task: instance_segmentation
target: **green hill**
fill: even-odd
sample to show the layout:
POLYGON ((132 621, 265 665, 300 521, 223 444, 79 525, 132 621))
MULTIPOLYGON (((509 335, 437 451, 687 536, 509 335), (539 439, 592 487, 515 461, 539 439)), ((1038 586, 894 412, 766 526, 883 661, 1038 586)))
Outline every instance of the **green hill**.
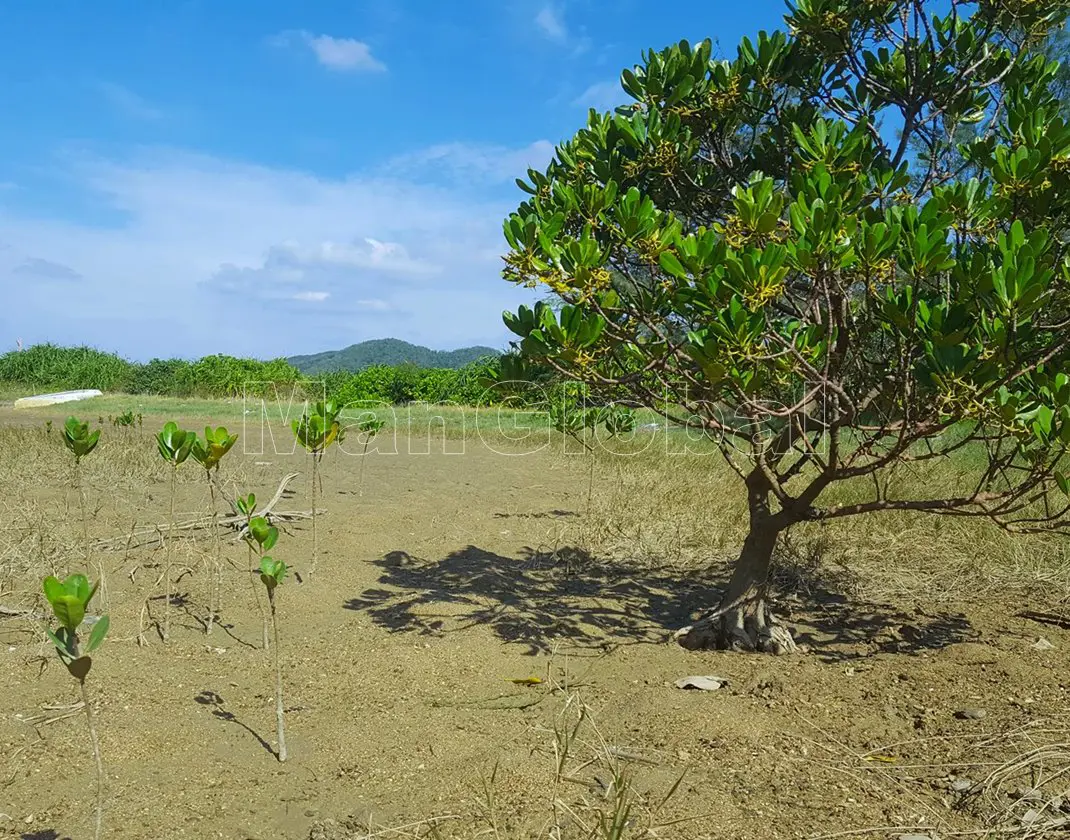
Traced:
POLYGON ((286 360, 303 373, 307 375, 343 370, 356 371, 377 364, 396 366, 408 363, 423 368, 460 368, 482 357, 500 355, 500 351, 484 346, 465 347, 449 351, 440 351, 391 338, 365 341, 339 350, 291 357, 286 360))

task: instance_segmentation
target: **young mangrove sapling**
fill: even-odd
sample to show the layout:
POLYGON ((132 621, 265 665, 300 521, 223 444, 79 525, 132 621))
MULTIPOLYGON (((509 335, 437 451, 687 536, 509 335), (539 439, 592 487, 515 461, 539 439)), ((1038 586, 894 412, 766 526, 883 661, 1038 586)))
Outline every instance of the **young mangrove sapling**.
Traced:
POLYGON ((210 512, 212 525, 213 557, 208 613, 206 623, 206 634, 210 634, 221 607, 221 577, 222 573, 221 542, 218 530, 218 518, 213 477, 213 469, 217 481, 220 461, 231 449, 239 436, 230 435, 225 427, 220 426, 214 430, 210 427, 205 427, 205 438, 203 442, 195 437, 191 452, 192 456, 204 468, 210 492, 210 512))
POLYGON ((296 439, 310 455, 312 459, 312 520, 313 542, 312 560, 309 573, 315 573, 318 557, 317 513, 316 509, 317 493, 319 481, 319 463, 325 451, 333 443, 342 439, 344 431, 338 418, 341 410, 340 406, 332 401, 316 403, 312 412, 305 412, 299 420, 293 420, 292 429, 296 439))
POLYGON ((364 470, 367 453, 370 443, 385 426, 385 421, 375 417, 371 417, 360 422, 358 427, 363 439, 363 449, 359 473, 358 486, 358 496, 362 496, 364 470))
POLYGON ((593 435, 598 418, 596 410, 581 407, 563 398, 561 402, 552 404, 549 414, 550 422, 553 428, 565 435, 571 437, 582 445, 589 460, 586 514, 589 516, 593 489, 594 467, 594 450, 587 440, 587 432, 589 428, 593 435))
POLYGON ((99 616, 92 625, 87 642, 83 649, 78 631, 86 617, 86 612, 99 584, 90 587, 88 579, 83 574, 74 574, 61 581, 51 575, 43 580, 43 590, 60 625, 55 631, 49 629, 45 631, 54 645, 58 655, 72 677, 78 680, 92 745, 96 771, 96 811, 94 839, 100 840, 102 827, 104 776, 98 736, 93 713, 86 686, 86 680, 92 665, 90 654, 102 645, 109 627, 109 616, 99 616))
POLYGON ((168 642, 170 635, 170 616, 173 594, 172 590, 173 584, 171 567, 173 535, 175 524, 175 504, 177 469, 188 457, 196 440, 195 432, 180 429, 174 421, 168 421, 156 436, 159 451, 163 459, 171 466, 170 485, 170 502, 169 523, 164 574, 165 580, 165 607, 163 631, 163 640, 168 642))
POLYGON ((284 707, 278 626, 276 611, 276 589, 283 580, 287 572, 287 564, 265 555, 260 560, 261 580, 267 590, 274 641, 275 672, 276 680, 276 715, 278 748, 277 757, 280 762, 285 762, 287 757, 284 717, 284 707))
MULTIPOLYGON (((255 545, 255 557, 260 558, 275 545, 279 531, 262 517, 254 517, 256 502, 255 494, 250 493, 247 497, 239 497, 236 503, 239 510, 246 518, 246 528, 244 536, 248 549, 250 568, 253 575, 260 574, 259 565, 253 563, 255 545)), ((254 594, 262 619, 262 646, 265 651, 269 650, 269 619, 259 596, 259 591, 253 579, 254 594)))
POLYGON ((80 422, 75 416, 69 416, 66 421, 63 430, 63 442, 74 457, 74 471, 76 488, 78 493, 81 517, 85 570, 89 571, 91 548, 88 532, 88 520, 85 491, 81 465, 81 459, 94 450, 98 443, 101 433, 99 429, 89 432, 88 422, 80 422))

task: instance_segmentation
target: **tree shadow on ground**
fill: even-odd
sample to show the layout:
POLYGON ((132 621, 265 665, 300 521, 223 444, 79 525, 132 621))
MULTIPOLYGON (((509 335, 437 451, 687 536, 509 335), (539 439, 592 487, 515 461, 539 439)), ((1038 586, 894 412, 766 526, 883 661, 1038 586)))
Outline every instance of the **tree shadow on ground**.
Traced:
POLYGON ((525 548, 518 557, 508 557, 468 545, 435 562, 417 558, 404 551, 392 551, 375 562, 382 570, 379 585, 344 603, 346 609, 364 612, 377 624, 391 631, 438 635, 475 626, 489 627, 503 642, 524 646, 531 655, 547 650, 557 641, 580 647, 604 649, 623 644, 666 642, 668 629, 688 621, 687 604, 710 602, 717 592, 702 584, 687 584, 671 573, 629 570, 612 563, 599 563, 583 549, 568 546, 551 552, 525 548))
MULTIPOLYGON (((718 602, 720 575, 710 570, 630 568, 618 561, 600 561, 581 548, 566 547, 551 552, 525 548, 514 558, 469 545, 454 551, 438 561, 418 558, 404 551, 392 551, 375 561, 382 571, 378 585, 343 603, 346 609, 365 613, 378 625, 390 631, 439 636, 477 626, 491 630, 504 643, 523 646, 531 656, 549 650, 558 642, 594 650, 607 650, 620 645, 669 643, 673 631, 691 622, 695 612, 718 602)), ((849 602, 844 596, 812 590, 789 617, 789 625, 823 659, 850 659, 878 652, 918 653, 968 638, 972 630, 964 616, 907 614, 892 607, 849 602)))
POLYGON ((977 634, 965 615, 941 611, 927 613, 916 607, 906 610, 887 604, 879 604, 845 594, 860 592, 863 581, 857 570, 837 559, 826 538, 800 540, 785 532, 778 543, 770 579, 772 589, 781 595, 787 618, 797 642, 807 646, 817 657, 827 661, 851 660, 876 654, 918 654, 976 638, 977 634))
POLYGON ((53 829, 45 829, 24 833, 19 835, 20 840, 72 840, 67 836, 63 836, 53 829))
POLYGON ((788 624, 794 632, 797 643, 807 645, 812 653, 822 660, 832 662, 863 658, 877 654, 919 654, 980 637, 965 614, 944 611, 926 612, 916 608, 908 611, 890 605, 866 603, 828 592, 817 594, 788 617, 788 624))
POLYGON ((1016 613, 1017 616, 1043 625, 1056 627, 1065 630, 1070 630, 1070 618, 1050 612, 1045 612, 1034 610, 1026 610, 1016 613))

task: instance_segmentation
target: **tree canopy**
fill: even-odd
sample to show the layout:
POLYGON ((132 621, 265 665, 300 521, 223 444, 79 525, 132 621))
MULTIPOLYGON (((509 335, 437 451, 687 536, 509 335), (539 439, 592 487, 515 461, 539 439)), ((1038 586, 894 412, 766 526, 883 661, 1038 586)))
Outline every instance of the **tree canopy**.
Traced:
POLYGON ((768 564, 778 534, 793 523, 899 509, 990 518, 1007 528, 1026 531, 1070 526, 1062 461, 1070 441, 1070 132, 1058 94, 1063 72, 1043 48, 1066 22, 1067 0, 799 0, 788 5, 784 30, 742 40, 734 60, 717 60, 708 41, 650 52, 620 79, 633 102, 610 113, 590 112, 586 126, 557 148, 552 163, 517 183, 529 196, 506 221, 505 278, 527 286, 545 285, 564 302, 557 309, 542 304, 504 315, 524 359, 584 383, 607 398, 624 397, 705 429, 746 483, 752 527, 722 602, 679 636, 685 645, 792 650, 791 635, 771 618, 765 603, 768 564), (955 495, 901 496, 893 479, 896 466, 967 452, 983 464, 955 495), (869 497, 848 505, 822 504, 827 487, 869 476, 869 497))

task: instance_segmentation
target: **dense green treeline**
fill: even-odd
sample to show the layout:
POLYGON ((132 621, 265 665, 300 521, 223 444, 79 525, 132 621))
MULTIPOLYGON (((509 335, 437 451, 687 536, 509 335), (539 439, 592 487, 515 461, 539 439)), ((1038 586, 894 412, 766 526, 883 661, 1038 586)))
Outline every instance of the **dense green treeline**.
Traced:
POLYGON ((180 397, 240 397, 244 394, 268 395, 277 390, 282 397, 296 384, 319 392, 321 382, 327 396, 344 403, 371 401, 398 404, 417 401, 479 405, 492 403, 492 394, 486 390, 486 382, 497 375, 499 360, 492 358, 481 359, 457 369, 421 368, 414 365, 375 365, 356 372, 340 371, 308 377, 284 359, 263 361, 216 354, 193 361, 177 359, 154 359, 147 363, 132 362, 117 355, 87 347, 62 347, 50 344, 42 344, 0 355, 0 381, 25 387, 28 393, 96 387, 102 391, 180 397))

